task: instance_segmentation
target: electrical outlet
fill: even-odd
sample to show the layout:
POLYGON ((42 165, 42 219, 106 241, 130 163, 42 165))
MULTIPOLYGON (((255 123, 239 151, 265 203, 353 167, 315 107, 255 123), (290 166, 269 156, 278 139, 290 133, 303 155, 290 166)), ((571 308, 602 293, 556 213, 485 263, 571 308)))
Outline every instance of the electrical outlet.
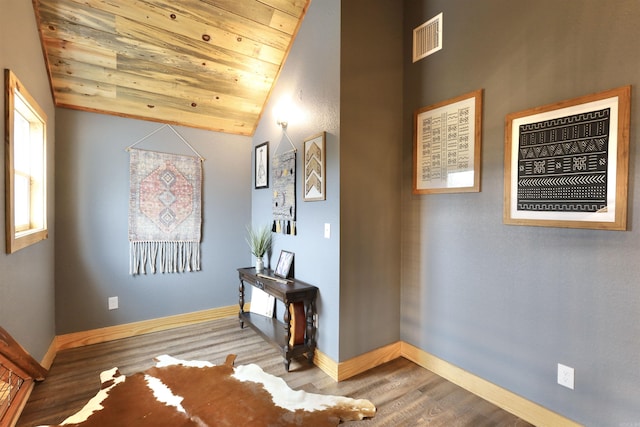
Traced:
POLYGON ((109 297, 108 300, 108 309, 110 310, 114 310, 119 308, 118 299, 118 297, 116 296, 114 297, 109 297))
POLYGON ((558 363, 557 382, 561 385, 570 389, 574 390, 574 368, 558 363))

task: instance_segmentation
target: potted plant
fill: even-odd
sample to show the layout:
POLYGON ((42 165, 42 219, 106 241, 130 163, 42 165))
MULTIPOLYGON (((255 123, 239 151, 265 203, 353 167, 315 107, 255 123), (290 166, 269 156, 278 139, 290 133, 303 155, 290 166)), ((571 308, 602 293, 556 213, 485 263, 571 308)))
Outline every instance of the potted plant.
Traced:
POLYGON ((248 244, 252 254, 256 257, 256 265, 255 263, 256 272, 262 272, 264 266, 264 262, 263 260, 264 254, 271 250, 273 239, 271 229, 266 225, 255 230, 252 226, 247 226, 247 230, 248 234, 246 240, 247 244, 248 244))

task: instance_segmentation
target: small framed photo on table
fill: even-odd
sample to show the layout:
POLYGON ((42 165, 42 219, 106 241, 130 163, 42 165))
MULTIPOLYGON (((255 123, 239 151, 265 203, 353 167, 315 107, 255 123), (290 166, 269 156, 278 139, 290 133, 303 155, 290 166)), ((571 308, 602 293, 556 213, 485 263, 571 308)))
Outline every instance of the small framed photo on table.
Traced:
POLYGON ((288 278, 290 273, 294 257, 294 253, 292 252, 281 250, 280 254, 276 268, 274 272, 276 276, 283 278, 288 278))

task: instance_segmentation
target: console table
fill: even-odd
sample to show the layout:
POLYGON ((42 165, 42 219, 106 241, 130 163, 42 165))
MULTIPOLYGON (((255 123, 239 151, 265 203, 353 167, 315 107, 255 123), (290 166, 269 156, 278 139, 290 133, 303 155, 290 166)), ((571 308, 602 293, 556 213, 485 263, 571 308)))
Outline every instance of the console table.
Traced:
POLYGON ((316 327, 314 320, 316 315, 315 301, 318 291, 317 287, 295 279, 282 279, 275 277, 272 270, 264 269, 261 274, 256 273, 255 268, 238 268, 240 284, 239 289, 239 317, 240 327, 244 328, 245 322, 255 330, 264 338, 280 348, 283 355, 285 368, 288 372, 291 359, 306 354, 308 362, 312 364, 316 345, 315 339, 316 327), (274 317, 271 318, 244 311, 245 297, 245 282, 264 291, 284 303, 284 323, 274 317), (296 329, 300 327, 304 328, 304 336, 301 343, 295 341, 291 336, 297 332, 292 330, 292 324, 296 324, 296 329), (292 313, 297 312, 293 307, 303 309, 303 319, 292 318, 292 313))

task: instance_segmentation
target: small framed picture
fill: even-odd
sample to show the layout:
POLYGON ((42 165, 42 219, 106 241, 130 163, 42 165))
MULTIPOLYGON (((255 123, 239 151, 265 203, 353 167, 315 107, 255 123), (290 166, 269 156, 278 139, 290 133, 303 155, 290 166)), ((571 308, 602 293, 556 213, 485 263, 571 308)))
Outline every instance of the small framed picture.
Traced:
POLYGON ((292 252, 281 250, 277 265, 275 271, 275 275, 282 278, 288 278, 290 273, 294 257, 294 253, 292 252))
POLYGON ((269 155, 268 142, 263 142, 265 143, 260 144, 255 147, 255 169, 254 173, 255 185, 255 189, 259 189, 268 188, 269 178, 269 155))
POLYGON ((326 185, 326 161, 325 146, 326 132, 322 132, 304 141, 304 201, 317 201, 326 200, 326 195, 325 191, 326 185))

